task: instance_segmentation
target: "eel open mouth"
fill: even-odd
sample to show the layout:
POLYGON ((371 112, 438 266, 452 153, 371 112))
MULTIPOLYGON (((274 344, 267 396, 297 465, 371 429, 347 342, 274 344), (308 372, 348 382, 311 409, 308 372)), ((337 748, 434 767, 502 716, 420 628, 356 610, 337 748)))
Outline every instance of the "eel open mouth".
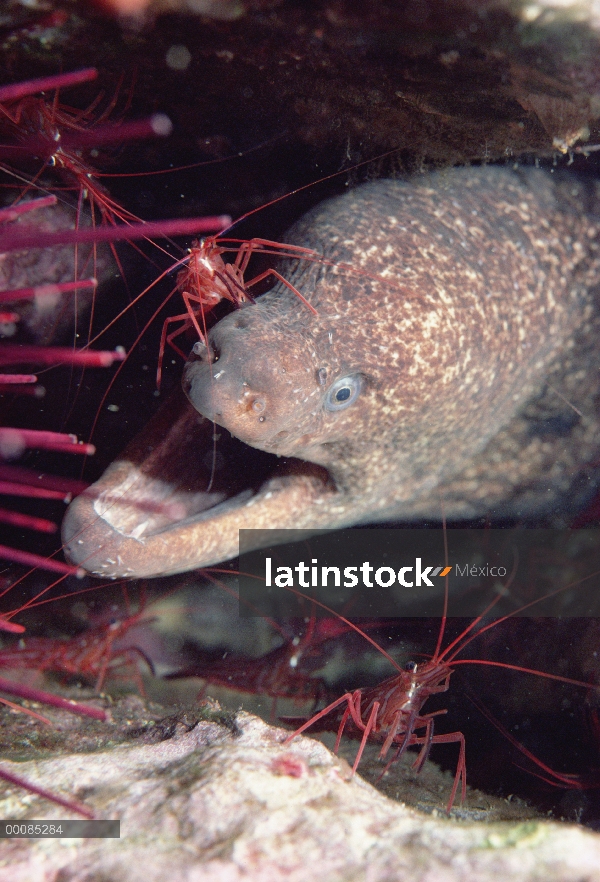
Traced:
POLYGON ((151 422, 95 484, 69 506, 63 525, 63 541, 67 557, 93 574, 111 579, 123 577, 156 577, 216 564, 239 555, 239 529, 307 529, 320 527, 326 502, 337 495, 326 469, 299 460, 281 459, 249 447, 198 414, 179 390, 161 408, 151 422))

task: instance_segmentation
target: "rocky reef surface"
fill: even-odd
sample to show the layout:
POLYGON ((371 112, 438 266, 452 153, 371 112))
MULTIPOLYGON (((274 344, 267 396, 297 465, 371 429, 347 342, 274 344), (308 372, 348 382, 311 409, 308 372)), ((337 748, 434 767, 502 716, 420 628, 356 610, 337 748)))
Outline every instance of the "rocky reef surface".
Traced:
MULTIPOLYGON (((51 710, 54 735, 63 747, 46 758, 5 763, 5 767, 54 790, 85 800, 101 819, 120 819, 121 839, 5 840, 0 848, 0 882, 89 882, 109 879, 113 882, 158 882, 170 877, 181 882, 310 880, 316 872, 329 880, 368 879, 373 882, 435 879, 439 882, 479 881, 502 877, 518 882, 542 877, 549 882, 600 881, 600 841, 595 834, 575 826, 544 820, 519 803, 496 800, 472 791, 463 807, 454 808, 449 818, 442 808, 452 777, 428 765, 417 781, 409 766, 392 772, 398 782, 401 777, 421 809, 385 797, 317 740, 301 737, 286 746, 283 742, 288 733, 244 712, 231 715, 210 702, 196 710, 165 715, 159 707, 131 695, 113 704, 108 726, 51 710)), ((0 816, 15 819, 56 819, 70 815, 32 795, 3 784, 0 788, 0 816)), ((31 744, 40 736, 40 724, 27 721, 31 744)))

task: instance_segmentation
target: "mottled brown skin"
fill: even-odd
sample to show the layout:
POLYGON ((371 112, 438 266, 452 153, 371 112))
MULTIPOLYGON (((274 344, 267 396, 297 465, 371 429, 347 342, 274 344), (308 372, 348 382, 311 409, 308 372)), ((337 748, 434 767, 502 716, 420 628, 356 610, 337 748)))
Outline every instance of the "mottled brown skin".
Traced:
MULTIPOLYGON (((600 454, 597 287, 600 264, 595 185, 537 170, 489 168, 450 170, 405 181, 377 180, 318 206, 290 230, 288 241, 320 251, 323 262, 301 261, 284 273, 318 311, 314 316, 291 291, 280 285, 251 304, 227 316, 211 330, 208 349, 197 346, 185 369, 184 392, 200 413, 251 446, 288 459, 250 496, 189 502, 185 523, 153 521, 130 505, 109 505, 86 498, 71 505, 65 529, 70 557, 102 576, 157 575, 208 565, 236 555, 239 528, 334 528, 358 523, 442 516, 461 518, 482 515, 518 517, 550 512, 558 505, 573 505, 589 491, 593 462, 600 454), (341 399, 334 401, 343 377, 341 399)), ((139 497, 152 491, 167 461, 181 470, 191 454, 175 452, 184 430, 169 428, 169 436, 158 445, 145 439, 131 454, 112 466, 94 488, 100 493, 122 493, 133 480, 139 497)), ((195 433, 193 412, 181 411, 188 440, 195 433)))

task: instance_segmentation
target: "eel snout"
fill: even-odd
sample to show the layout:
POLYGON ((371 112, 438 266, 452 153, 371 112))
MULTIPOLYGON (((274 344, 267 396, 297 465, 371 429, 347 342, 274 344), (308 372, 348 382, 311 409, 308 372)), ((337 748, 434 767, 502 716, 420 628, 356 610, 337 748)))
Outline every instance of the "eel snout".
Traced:
POLYGON ((327 500, 337 497, 326 470, 297 460, 282 461, 246 446, 199 415, 179 392, 168 399, 144 431, 88 490, 72 502, 63 521, 64 550, 68 559, 95 575, 109 578, 162 576, 215 564, 239 555, 239 529, 264 530, 275 526, 285 529, 319 526, 321 518, 326 518, 327 500))
MULTIPOLYGON (((211 331, 206 345, 202 340, 194 346, 184 372, 183 389, 193 407, 205 418, 225 428, 243 442, 261 450, 282 456, 295 456, 318 462, 311 454, 311 448, 321 445, 326 435, 328 441, 335 423, 340 421, 340 415, 329 413, 326 400, 328 386, 325 379, 328 373, 306 334, 295 332, 287 342, 284 328, 274 336, 273 325, 277 323, 276 311, 260 302, 248 306, 224 318, 211 331)), ((309 313, 305 324, 310 326, 309 313)))
POLYGON ((200 340, 194 347, 184 373, 183 388, 194 408, 206 418, 228 429, 245 443, 261 447, 272 437, 274 424, 281 425, 292 417, 292 408, 285 406, 285 400, 278 392, 273 381, 275 368, 268 348, 254 349, 249 355, 247 343, 252 340, 247 323, 241 326, 235 314, 230 320, 224 319, 211 331, 207 345, 200 340))

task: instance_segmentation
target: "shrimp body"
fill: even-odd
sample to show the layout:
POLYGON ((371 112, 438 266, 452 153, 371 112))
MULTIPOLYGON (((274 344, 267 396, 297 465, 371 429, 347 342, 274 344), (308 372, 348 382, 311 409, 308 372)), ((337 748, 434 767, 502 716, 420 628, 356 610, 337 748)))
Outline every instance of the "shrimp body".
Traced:
MULTIPOLYGON (((431 660, 421 665, 410 662, 395 675, 383 681, 377 686, 344 694, 306 722, 287 739, 286 743, 335 711, 346 703, 346 708, 341 716, 334 751, 338 751, 342 736, 347 727, 361 734, 361 741, 352 769, 354 774, 359 764, 368 739, 384 740, 379 757, 385 758, 393 744, 396 749, 381 775, 412 746, 421 746, 420 751, 414 764, 415 770, 420 771, 427 758, 433 744, 455 742, 459 743, 459 757, 447 810, 451 810, 460 784, 462 802, 466 797, 466 785, 465 739, 461 732, 434 734, 434 717, 447 713, 445 709, 422 714, 421 710, 431 695, 445 693, 449 687, 449 680, 453 670, 449 663, 431 660)), ((324 728, 331 728, 327 723, 324 728)))
POLYGON ((221 256, 226 249, 218 246, 215 237, 209 237, 201 241, 194 241, 185 265, 178 273, 177 284, 180 291, 185 295, 193 294, 196 302, 203 307, 204 312, 208 312, 224 298, 238 306, 251 300, 244 283, 243 270, 237 262, 226 264, 221 256))
MULTIPOLYGON (((441 712, 422 715, 421 709, 431 695, 447 692, 449 685, 449 680, 452 670, 449 666, 430 662, 420 666, 415 663, 409 663, 404 672, 383 681, 379 686, 362 690, 360 704, 361 720, 369 719, 373 715, 373 723, 370 734, 386 736, 380 754, 381 758, 385 757, 391 745, 399 740, 407 745, 417 729, 429 726, 431 720, 441 712), (374 715, 375 704, 378 709, 374 715)), ((363 722, 362 730, 367 729, 363 722)))
POLYGON ((281 282, 298 297, 312 313, 317 312, 296 288, 276 270, 272 268, 250 279, 244 277, 253 253, 300 259, 315 260, 320 256, 313 250, 256 238, 247 241, 211 236, 201 240, 194 240, 188 256, 175 264, 182 267, 177 274, 177 288, 181 294, 186 312, 166 318, 162 331, 157 370, 157 389, 161 387, 163 359, 167 345, 186 361, 188 355, 174 341, 178 336, 193 328, 198 338, 197 353, 206 351, 208 333, 207 316, 223 299, 230 301, 236 308, 255 301, 248 289, 271 277, 281 282), (222 257, 223 253, 236 253, 233 262, 226 264, 222 257))
MULTIPOLYGON (((88 629, 78 636, 68 639, 37 637, 21 638, 15 646, 0 650, 0 667, 8 669, 24 668, 42 671, 52 671, 60 674, 91 677, 95 678, 95 690, 100 691, 108 674, 117 667, 135 665, 136 659, 143 658, 151 668, 149 661, 140 649, 134 646, 120 647, 119 643, 133 626, 141 622, 139 613, 120 621, 88 629)), ((139 680, 139 673, 136 666, 132 668, 135 678, 139 680)))

